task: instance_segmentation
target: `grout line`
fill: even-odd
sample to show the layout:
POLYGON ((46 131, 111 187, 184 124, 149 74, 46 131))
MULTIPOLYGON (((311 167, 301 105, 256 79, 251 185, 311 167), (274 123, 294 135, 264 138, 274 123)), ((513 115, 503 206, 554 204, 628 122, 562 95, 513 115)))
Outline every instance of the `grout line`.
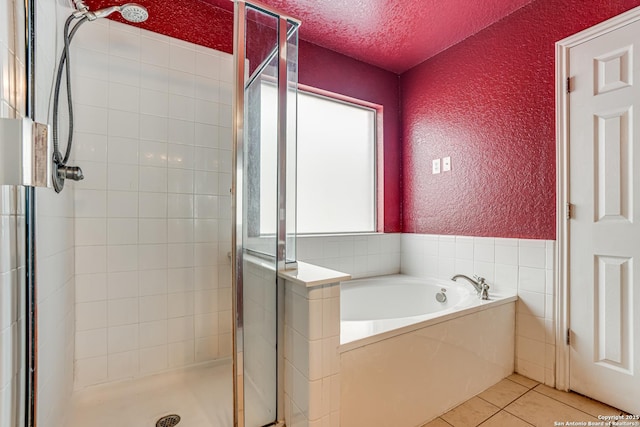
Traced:
POLYGON ((435 421, 439 420, 444 423, 448 426, 454 427, 453 425, 449 423, 440 416, 437 417, 426 423, 420 425, 419 427, 425 427, 431 423, 435 421))
MULTIPOLYGON (((591 401, 597 404, 600 404, 608 406, 613 409, 617 411, 622 415, 625 412, 620 409, 607 404, 603 402, 597 400, 590 397, 573 391, 569 391, 568 393, 574 394, 588 401, 591 401)), ((550 398, 580 411, 586 413, 591 416, 595 416, 590 414, 571 404, 557 399, 551 396, 549 396, 537 390, 533 389, 535 391, 539 394, 541 394, 550 398)), ((538 386, 534 387, 538 389, 538 386)), ((542 385, 544 384, 539 384, 542 385)), ((552 388, 554 387, 549 387, 552 388)))
POLYGON ((513 399, 507 403, 503 406, 499 406, 494 403, 489 401, 481 396, 479 394, 475 396, 488 403, 499 408, 500 410, 501 411, 509 405, 517 400, 529 392, 531 390, 527 390, 526 392, 513 399))
MULTIPOLYGON (((589 417, 593 417, 594 416, 590 414, 573 406, 561 401, 549 396, 548 396, 533 389, 531 389, 526 393, 521 396, 518 400, 528 394, 532 392, 536 393, 537 394, 548 398, 568 408, 575 409, 589 417)), ((510 412, 505 407, 505 411, 512 415, 517 417, 518 418, 522 419, 522 418, 518 417, 517 415, 510 412)), ((530 422, 528 421, 523 419, 524 420, 522 421, 530 422)))
POLYGON ((492 404, 494 407, 498 408, 498 411, 497 411, 491 415, 480 422, 480 423, 476 425, 479 426, 484 423, 497 414, 503 410, 492 404))
POLYGON ((481 426, 484 423, 488 421, 492 418, 496 416, 498 414, 503 411, 501 408, 500 410, 493 414, 489 417, 478 424, 477 426, 481 426))
POLYGON ((535 424, 533 424, 527 420, 509 412, 505 410, 503 411, 506 413, 507 413, 512 416, 524 422, 529 425, 533 426, 535 424))
MULTIPOLYGON (((532 391, 538 394, 549 398, 555 401, 568 407, 579 411, 590 417, 596 418, 595 416, 589 413, 585 412, 585 411, 570 404, 554 398, 543 393, 539 392, 534 389, 532 391)), ((615 409, 620 412, 622 411, 616 408, 612 408, 615 409)), ((596 402, 601 403, 603 402, 596 401, 596 402)), ((593 400, 595 399, 590 399, 593 400)))
POLYGON ((503 410, 511 415, 512 415, 525 421, 528 423, 530 422, 526 420, 521 418, 507 410, 507 407, 514 403, 523 398, 527 395, 531 393, 533 390, 534 389, 529 389, 529 390, 516 399, 504 408, 503 410))
POLYGON ((535 382, 536 383, 534 386, 530 387, 513 380, 507 377, 504 379, 506 379, 517 384, 526 388, 529 390, 532 390, 538 386, 542 384, 536 381, 522 375, 515 372, 512 374, 510 375, 516 374, 535 382))
POLYGON ((539 383, 538 383, 532 387, 531 388, 522 384, 507 377, 506 379, 514 383, 523 387, 527 388, 527 390, 531 390, 541 384, 539 383))
MULTIPOLYGON (((589 417, 593 417, 594 416, 573 405, 557 399, 551 396, 549 396, 536 390, 540 386, 545 384, 535 382, 537 384, 530 388, 506 377, 510 381, 523 387, 528 388, 526 392, 511 401, 501 408, 485 399, 480 396, 480 393, 473 396, 479 398, 487 403, 499 408, 497 412, 480 422, 476 427, 486 422, 501 412, 505 412, 510 415, 530 425, 534 425, 529 421, 507 410, 507 407, 526 396, 532 392, 543 396, 555 401, 568 408, 577 410, 589 417)), ((444 422, 448 425, 452 425, 441 416, 447 413, 445 413, 436 418, 444 422)), ((603 402, 578 394, 580 396, 598 403, 604 404, 603 402)), ((473 397, 455 407, 457 408, 472 399, 473 397)), ((625 412, 617 408, 611 407, 622 414, 625 412)))

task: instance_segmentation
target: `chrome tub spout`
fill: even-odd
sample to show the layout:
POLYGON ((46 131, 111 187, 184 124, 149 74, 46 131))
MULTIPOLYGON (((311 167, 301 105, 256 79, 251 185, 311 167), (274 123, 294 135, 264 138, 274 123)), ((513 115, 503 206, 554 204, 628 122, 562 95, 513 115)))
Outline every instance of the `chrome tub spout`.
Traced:
POLYGON ((457 274, 450 279, 456 282, 458 278, 463 278, 473 285, 479 298, 483 300, 488 300, 489 298, 488 291, 490 286, 485 282, 485 278, 474 275, 475 280, 465 275, 461 274, 457 274))

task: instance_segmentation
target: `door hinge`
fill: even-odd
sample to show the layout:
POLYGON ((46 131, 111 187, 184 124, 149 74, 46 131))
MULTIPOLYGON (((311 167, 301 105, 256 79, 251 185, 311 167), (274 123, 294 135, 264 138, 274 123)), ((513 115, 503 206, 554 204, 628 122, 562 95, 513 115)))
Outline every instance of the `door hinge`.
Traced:
POLYGON ((572 89, 572 77, 567 77, 566 82, 566 93, 570 93, 572 89))
POLYGON ((571 332, 570 328, 568 328, 566 334, 566 345, 570 345, 571 343, 571 332))
POLYGON ((574 212, 573 211, 573 206, 571 203, 567 202, 566 205, 566 219, 569 220, 573 217, 574 212))

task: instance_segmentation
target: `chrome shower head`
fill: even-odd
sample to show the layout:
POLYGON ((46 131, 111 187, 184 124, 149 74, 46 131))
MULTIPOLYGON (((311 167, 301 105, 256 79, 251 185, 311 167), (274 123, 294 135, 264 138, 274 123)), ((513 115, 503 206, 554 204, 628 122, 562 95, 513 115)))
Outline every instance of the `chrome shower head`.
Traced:
POLYGON ((149 16, 148 12, 146 8, 138 4, 134 3, 129 3, 121 6, 119 11, 124 19, 130 22, 136 23, 140 23, 146 21, 149 16))
POLYGON ((146 8, 136 3, 131 3, 120 6, 114 6, 101 9, 94 12, 88 11, 84 13, 90 21, 101 18, 105 18, 115 12, 119 12, 124 19, 133 23, 140 23, 146 21, 149 15, 146 8))

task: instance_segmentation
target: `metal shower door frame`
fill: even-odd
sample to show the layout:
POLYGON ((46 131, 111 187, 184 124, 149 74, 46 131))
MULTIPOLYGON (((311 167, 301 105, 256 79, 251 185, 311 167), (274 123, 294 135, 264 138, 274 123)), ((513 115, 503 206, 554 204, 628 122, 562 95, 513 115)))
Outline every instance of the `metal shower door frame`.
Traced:
MULTIPOLYGON (((244 330, 243 305, 243 264, 244 248, 243 225, 243 195, 245 127, 246 25, 247 6, 278 19, 278 113, 277 136, 278 134, 277 203, 278 211, 277 222, 276 277, 278 272, 297 267, 295 260, 287 260, 287 201, 286 197, 287 165, 287 97, 289 87, 287 61, 288 24, 300 27, 301 21, 273 8, 254 1, 234 0, 234 42, 233 46, 235 79, 233 113, 233 137, 232 162, 236 167, 232 176, 232 277, 233 313, 233 329, 232 333, 233 361, 234 427, 245 427, 243 374, 244 370, 243 353, 244 349, 243 334, 244 330)), ((277 293, 278 314, 277 319, 277 404, 275 425, 284 418, 284 408, 283 399, 284 393, 283 316, 284 289, 282 279, 278 278, 277 293)))
MULTIPOLYGON (((37 310, 36 243, 36 192, 34 186, 25 186, 25 266, 25 336, 24 353, 25 359, 24 398, 24 427, 37 427, 37 416, 38 374, 37 370, 38 362, 37 310)), ((35 47, 35 38, 36 0, 25 0, 25 13, 26 85, 26 117, 35 119, 36 88, 35 61, 36 56, 35 47)))

